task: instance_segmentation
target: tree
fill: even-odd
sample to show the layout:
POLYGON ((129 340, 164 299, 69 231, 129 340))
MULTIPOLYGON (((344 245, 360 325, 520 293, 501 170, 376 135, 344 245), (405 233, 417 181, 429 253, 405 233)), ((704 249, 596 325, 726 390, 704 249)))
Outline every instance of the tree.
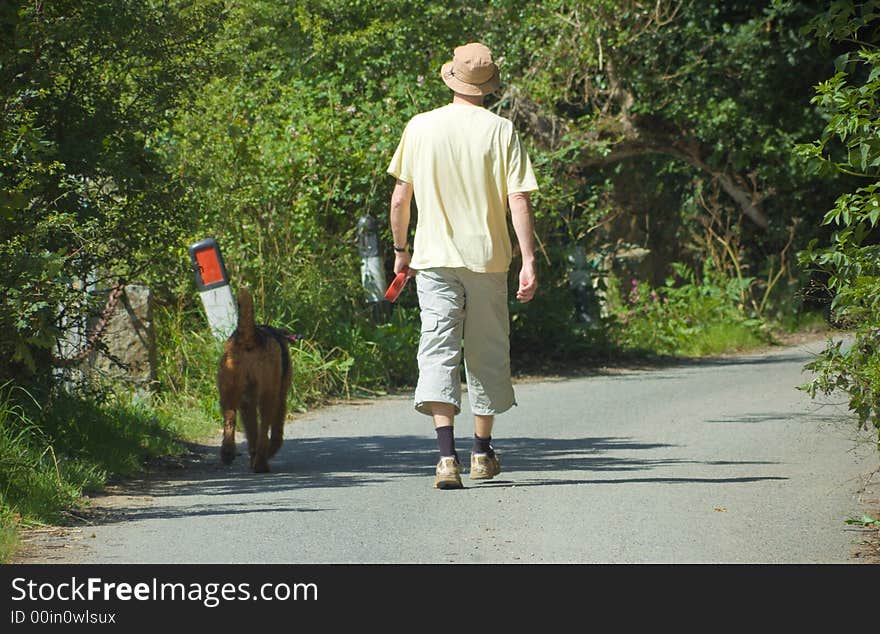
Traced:
POLYGON ((530 129, 534 137, 576 176, 635 157, 661 155, 675 159, 718 184, 747 219, 760 229, 785 222, 778 209, 768 211, 766 203, 794 178, 786 152, 815 119, 803 98, 823 63, 809 42, 799 36, 798 29, 813 15, 810 3, 793 1, 701 3, 684 0, 631 0, 601 2, 541 2, 516 9, 526 23, 520 43, 509 56, 523 60, 518 82, 505 94, 509 111, 530 129))
POLYGON ((166 160, 188 185, 185 203, 194 219, 192 238, 214 235, 221 243, 233 279, 257 288, 256 302, 269 301, 279 309, 274 316, 296 329, 306 329, 330 348, 340 344, 362 304, 355 234, 358 219, 368 212, 380 221, 388 245, 387 208, 392 180, 385 170, 407 119, 420 110, 443 102, 449 95, 436 73, 461 34, 462 16, 480 16, 477 2, 436 3, 408 0, 370 3, 342 0, 283 3, 261 1, 233 4, 216 47, 222 63, 202 84, 193 110, 178 119, 171 142, 163 150, 166 160))
POLYGON ((91 281, 98 290, 147 274, 184 222, 177 183, 158 157, 156 148, 176 109, 185 104, 196 79, 211 61, 202 52, 220 22, 221 4, 212 1, 114 2, 107 0, 40 2, 10 1, 0 8, 0 117, 0 307, 0 357, 11 361, 0 368, 0 381, 11 379, 37 384, 50 381, 52 366, 65 363, 57 357, 66 329, 98 314, 107 294, 84 292, 91 281))
MULTIPOLYGON (((795 143, 812 138, 823 122, 810 101, 813 85, 827 74, 830 62, 800 30, 815 14, 815 3, 797 0, 702 2, 683 0, 603 0, 586 2, 496 0, 490 4, 487 41, 501 56, 505 81, 499 101, 492 107, 514 119, 531 146, 542 189, 537 195, 538 231, 545 251, 544 289, 553 289, 554 298, 564 297, 568 280, 563 261, 573 244, 583 248, 605 271, 627 279, 645 274, 656 285, 672 272, 671 262, 685 262, 702 278, 703 263, 714 257, 706 245, 724 250, 730 271, 749 281, 746 308, 763 316, 793 310, 792 294, 799 286, 793 253, 813 237, 824 207, 834 199, 838 183, 813 177, 791 154, 795 143), (636 275, 622 258, 638 251, 648 254, 636 275), (737 246, 727 250, 714 236, 737 246)), ((516 332, 543 332, 541 324, 560 304, 539 299, 519 316, 527 321, 516 332)))

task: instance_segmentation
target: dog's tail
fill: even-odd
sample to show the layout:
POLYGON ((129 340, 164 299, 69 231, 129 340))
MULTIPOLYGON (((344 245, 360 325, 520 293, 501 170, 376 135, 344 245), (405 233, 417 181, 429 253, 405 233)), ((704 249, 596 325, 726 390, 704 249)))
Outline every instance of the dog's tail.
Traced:
POLYGON ((253 344, 256 338, 256 328, 255 324, 253 300, 251 294, 246 287, 242 286, 239 291, 238 298, 238 314, 237 331, 238 337, 243 345, 253 344))

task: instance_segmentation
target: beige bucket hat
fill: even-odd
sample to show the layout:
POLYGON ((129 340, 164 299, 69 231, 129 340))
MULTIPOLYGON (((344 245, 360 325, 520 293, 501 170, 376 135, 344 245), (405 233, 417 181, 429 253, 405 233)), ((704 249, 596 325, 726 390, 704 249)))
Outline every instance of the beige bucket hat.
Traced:
POLYGON ((442 66, 440 74, 445 84, 455 92, 470 96, 482 96, 490 94, 500 87, 500 75, 498 66, 494 63, 490 49, 481 43, 469 43, 455 48, 453 59, 442 66))

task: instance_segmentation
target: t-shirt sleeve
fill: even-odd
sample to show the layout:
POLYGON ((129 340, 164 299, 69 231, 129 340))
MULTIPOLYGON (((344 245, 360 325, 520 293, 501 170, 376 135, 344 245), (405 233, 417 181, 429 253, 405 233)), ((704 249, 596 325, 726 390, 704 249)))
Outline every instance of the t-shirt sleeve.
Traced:
POLYGON ((529 156, 518 134, 514 130, 512 134, 508 150, 507 181, 507 190, 508 194, 520 192, 529 192, 538 190, 538 185, 529 156))
POLYGON ((408 132, 410 127, 408 123, 405 128, 395 152, 387 169, 387 173, 401 180, 409 183, 413 183, 412 168, 412 143, 408 141, 408 132))

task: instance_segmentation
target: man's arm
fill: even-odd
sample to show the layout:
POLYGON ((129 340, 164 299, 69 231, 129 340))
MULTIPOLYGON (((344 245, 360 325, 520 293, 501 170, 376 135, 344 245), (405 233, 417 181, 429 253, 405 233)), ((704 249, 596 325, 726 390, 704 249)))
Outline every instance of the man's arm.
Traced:
POLYGON ((513 225, 522 257, 522 266, 519 276, 519 287, 517 293, 517 297, 520 302, 527 302, 534 298, 538 285, 535 263, 534 234, 534 217, 529 192, 517 192, 509 195, 508 200, 513 225))
MULTIPOLYGON (((411 211, 411 202, 413 194, 412 184, 397 179, 391 198, 390 209, 390 224, 395 246, 407 248, 408 244, 408 233, 411 211)), ((408 248, 404 253, 395 251, 394 274, 399 273, 404 266, 408 266, 411 259, 411 255, 408 248)))

